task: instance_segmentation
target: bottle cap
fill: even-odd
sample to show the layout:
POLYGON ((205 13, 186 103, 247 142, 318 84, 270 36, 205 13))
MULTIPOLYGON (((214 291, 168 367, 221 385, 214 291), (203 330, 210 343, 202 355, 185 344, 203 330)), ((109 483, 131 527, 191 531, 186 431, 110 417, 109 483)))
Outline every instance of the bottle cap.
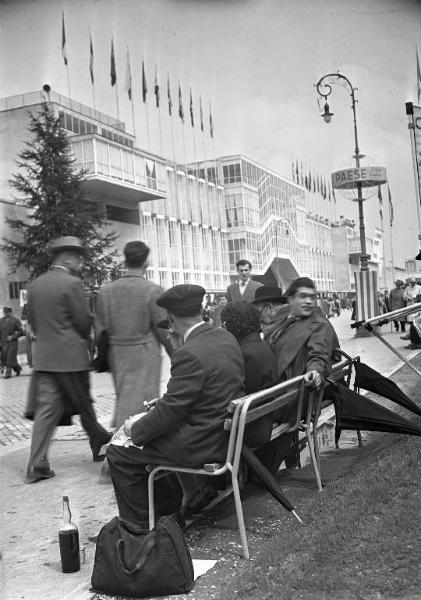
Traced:
POLYGON ((68 501, 69 501, 69 500, 68 496, 63 496, 63 502, 68 501))

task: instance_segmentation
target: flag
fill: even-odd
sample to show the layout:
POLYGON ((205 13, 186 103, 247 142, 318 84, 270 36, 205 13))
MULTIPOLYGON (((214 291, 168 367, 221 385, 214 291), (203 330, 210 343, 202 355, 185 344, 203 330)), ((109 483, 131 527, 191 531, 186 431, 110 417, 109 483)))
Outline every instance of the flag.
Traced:
POLYGON ((214 136, 214 129, 212 113, 211 105, 209 105, 209 121, 210 133, 212 139, 214 136))
POLYGON ((170 85, 169 74, 167 77, 167 88, 168 106, 169 114, 171 117, 172 113, 172 107, 173 105, 171 95, 170 85))
POLYGON ((67 54, 66 41, 65 24, 64 17, 64 13, 62 13, 62 54, 64 62, 64 63, 67 67, 68 63, 67 54))
POLYGON ((147 84, 146 75, 145 70, 144 61, 142 58, 142 98, 144 103, 146 103, 147 91, 148 91, 147 84))
POLYGON ((157 70, 157 66, 155 64, 155 71, 154 86, 154 90, 156 101, 156 106, 158 109, 160 102, 160 94, 158 78, 157 70))
POLYGON ((383 200, 382 195, 381 186, 379 183, 378 188, 378 196, 379 208, 379 212, 381 220, 382 226, 383 224, 383 200))
POLYGON ((112 38, 111 47, 111 65, 110 72, 111 84, 112 88, 116 83, 117 79, 116 67, 115 60, 114 47, 113 40, 112 38))
POLYGON ((93 44, 92 35, 90 32, 90 54, 89 69, 90 73, 91 83, 94 84, 94 57, 93 44))
POLYGON ((191 125, 194 129, 194 119, 193 104, 192 91, 190 88, 190 115, 191 125))
POLYGON ((199 102, 200 106, 200 126, 202 133, 204 130, 204 126, 203 113, 201 97, 199 102))
POLYGON ((179 116, 183 123, 184 123, 184 113, 182 100, 182 96, 181 87, 179 83, 179 116))
POLYGON ((419 60, 418 51, 416 47, 417 72, 417 100, 418 104, 420 103, 421 93, 421 73, 419 60))
POLYGON ((389 215, 390 227, 392 227, 394 218, 394 211, 393 206, 390 189, 389 185, 388 184, 388 189, 389 207, 389 215))
POLYGON ((126 72, 125 84, 125 88, 128 94, 129 100, 132 100, 132 79, 130 66, 129 49, 127 46, 126 72))

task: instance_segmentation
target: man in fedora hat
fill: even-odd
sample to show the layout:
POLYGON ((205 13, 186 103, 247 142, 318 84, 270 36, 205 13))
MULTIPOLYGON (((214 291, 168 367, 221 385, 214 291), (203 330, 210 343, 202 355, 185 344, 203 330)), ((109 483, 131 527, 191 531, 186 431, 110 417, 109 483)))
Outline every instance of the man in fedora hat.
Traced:
POLYGON ((53 477, 55 473, 50 469, 48 450, 53 431, 62 422, 69 425, 71 414, 79 414, 82 426, 88 434, 94 461, 101 460, 100 448, 110 440, 111 436, 97 421, 90 396, 88 342, 90 330, 90 317, 81 281, 76 275, 82 269, 85 252, 82 242, 77 237, 67 236, 54 240, 50 246, 53 258, 51 270, 33 280, 28 291, 28 315, 36 340, 33 359, 33 377, 26 416, 34 419, 30 455, 27 472, 26 483, 32 483, 53 477))
MULTIPOLYGON (((133 444, 128 447, 111 443, 106 452, 119 510, 120 517, 137 522, 144 521, 148 517, 147 464, 182 465, 186 467, 200 467, 207 462, 221 462, 226 454, 228 437, 224 435, 223 426, 229 401, 244 395, 244 362, 240 348, 235 338, 223 328, 213 328, 211 324, 203 322, 201 315, 201 307, 205 291, 201 286, 184 284, 172 287, 158 298, 157 304, 167 310, 169 329, 180 337, 183 343, 171 356, 171 375, 166 392, 158 401, 155 407, 135 421, 127 420, 123 428, 133 444)), ((157 488, 155 497, 158 513, 176 512, 180 500, 175 491, 157 488)), ((189 499, 184 499, 185 504, 189 505, 189 499)))
POLYGON ((239 301, 253 302, 257 289, 262 286, 262 283, 252 280, 252 265, 249 260, 242 259, 236 262, 236 267, 238 275, 238 282, 229 285, 227 289, 227 303, 239 301))

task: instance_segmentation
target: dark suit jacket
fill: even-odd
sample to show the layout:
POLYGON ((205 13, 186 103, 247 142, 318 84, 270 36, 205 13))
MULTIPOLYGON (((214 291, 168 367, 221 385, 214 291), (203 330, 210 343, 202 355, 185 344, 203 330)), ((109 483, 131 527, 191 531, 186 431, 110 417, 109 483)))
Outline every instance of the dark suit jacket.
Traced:
POLYGON ((72 372, 88 370, 89 366, 88 347, 87 342, 90 330, 90 316, 81 281, 63 269, 53 267, 51 270, 35 279, 28 289, 28 314, 36 339, 34 350, 33 366, 35 371, 60 372, 72 372))
POLYGON ((167 388, 167 392, 150 412, 132 425, 131 434, 132 441, 137 445, 144 445, 143 452, 149 463, 168 463, 194 467, 202 465, 206 462, 220 462, 225 458, 228 438, 227 434, 223 429, 227 406, 231 400, 244 395, 244 362, 240 348, 235 338, 225 330, 205 323, 191 332, 185 344, 175 351, 172 357, 171 375, 167 388))
POLYGON ((257 289, 263 285, 259 282, 250 279, 245 290, 243 295, 241 295, 239 286, 238 282, 230 285, 227 289, 227 303, 239 301, 253 302, 255 298, 255 293, 257 289))
POLYGON ((240 347, 242 351, 245 363, 246 371, 245 383, 246 393, 250 394, 274 385, 278 382, 278 368, 276 359, 272 351, 266 343, 262 341, 258 332, 253 332, 239 340, 240 347))

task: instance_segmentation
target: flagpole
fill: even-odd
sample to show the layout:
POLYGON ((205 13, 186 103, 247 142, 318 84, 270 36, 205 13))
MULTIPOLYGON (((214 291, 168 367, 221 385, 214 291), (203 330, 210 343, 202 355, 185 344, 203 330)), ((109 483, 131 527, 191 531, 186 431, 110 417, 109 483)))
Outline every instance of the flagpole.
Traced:
POLYGON ((96 102, 94 76, 94 61, 93 44, 92 31, 90 27, 87 29, 89 30, 90 48, 90 76, 92 88, 93 101, 93 105, 95 111, 96 109, 96 102))
POLYGON ((67 80, 68 94, 70 99, 72 98, 71 93, 70 82, 69 71, 69 67, 67 63, 66 66, 66 76, 67 80))

